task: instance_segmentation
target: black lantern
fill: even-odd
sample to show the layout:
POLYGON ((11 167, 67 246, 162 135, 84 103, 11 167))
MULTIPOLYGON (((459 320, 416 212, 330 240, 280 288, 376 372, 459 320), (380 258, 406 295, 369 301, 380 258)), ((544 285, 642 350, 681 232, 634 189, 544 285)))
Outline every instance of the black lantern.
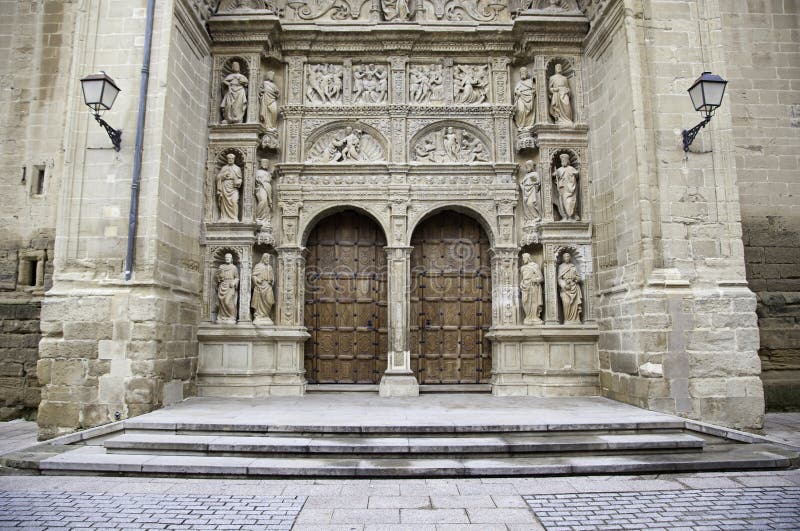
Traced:
POLYGON ((93 112, 95 119, 106 131, 113 144, 116 151, 120 151, 122 131, 113 128, 99 116, 102 111, 110 110, 114 103, 120 90, 112 78, 111 78, 104 72, 91 74, 81 79, 83 94, 85 103, 93 112))
POLYGON ((697 135, 702 128, 709 123, 716 109, 721 105, 727 83, 727 81, 721 77, 710 72, 703 72, 701 75, 688 90, 691 99, 695 110, 705 114, 704 120, 690 130, 682 131, 684 152, 688 152, 690 146, 697 135))

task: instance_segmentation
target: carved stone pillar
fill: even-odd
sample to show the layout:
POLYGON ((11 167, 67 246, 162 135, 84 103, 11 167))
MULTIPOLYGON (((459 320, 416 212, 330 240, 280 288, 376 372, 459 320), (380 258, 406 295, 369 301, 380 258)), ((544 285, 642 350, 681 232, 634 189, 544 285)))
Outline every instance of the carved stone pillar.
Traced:
POLYGON ((394 105, 405 105, 407 102, 406 73, 408 56, 390 56, 389 60, 391 68, 391 72, 390 103, 394 105))
POLYGON ((276 316, 281 326, 303 326, 304 277, 305 265, 304 248, 293 246, 281 246, 276 249, 278 254, 278 272, 279 284, 276 316))
POLYGON ((536 123, 549 123, 549 102, 547 88, 546 63, 544 56, 537 56, 534 60, 534 71, 533 76, 536 82, 536 94, 537 98, 536 123))
POLYGON ((284 246, 294 246, 298 245, 298 236, 297 231, 300 209, 302 208, 303 202, 299 199, 288 197, 278 203, 281 210, 281 240, 284 246))
POLYGON ((303 87, 304 79, 304 65, 306 58, 303 56, 289 56, 286 60, 288 66, 287 70, 289 90, 287 96, 287 105, 302 105, 304 96, 303 87))
POLYGON ((515 222, 514 209, 517 203, 518 199, 516 192, 494 197, 497 206, 498 226, 498 237, 495 246, 515 246, 515 235, 516 233, 514 223, 515 222))
POLYGON ((379 387, 380 396, 386 397, 399 396, 416 396, 420 393, 418 383, 411 369, 410 360, 409 337, 409 316, 410 306, 409 297, 410 257, 413 247, 403 246, 387 246, 388 290, 388 317, 389 321, 388 332, 388 365, 379 387))
POLYGON ((545 296, 545 323, 549 325, 554 325, 559 324, 558 309, 558 298, 556 276, 556 258, 557 246, 554 244, 546 244, 544 248, 543 264, 543 268, 545 296))
POLYGON ((454 101, 454 91, 453 68, 453 58, 444 58, 440 61, 443 66, 443 90, 444 104, 448 105, 452 105, 454 101))
POLYGON ((491 67, 492 71, 494 99, 493 102, 497 105, 511 105, 508 87, 509 85, 509 75, 508 66, 511 60, 507 58, 497 58, 492 61, 491 67))
POLYGON ((518 325, 519 318, 518 287, 518 249, 514 247, 504 247, 496 246, 491 249, 492 279, 492 295, 493 327, 514 326, 518 325))
POLYGON ((344 60, 342 65, 343 69, 342 78, 342 103, 349 106, 352 102, 352 87, 353 75, 352 60, 347 59, 344 60))
POLYGON ((248 247, 244 248, 238 265, 240 278, 239 285, 239 297, 238 322, 251 322, 251 314, 250 310, 251 294, 252 258, 252 247, 248 247))
POLYGON ((247 91, 248 95, 246 118, 246 123, 255 124, 259 124, 259 99, 260 79, 261 75, 260 70, 260 53, 256 54, 248 54, 246 58, 248 62, 249 72, 248 87, 247 91))
POLYGON ((246 152, 247 156, 243 170, 243 184, 241 189, 242 199, 242 213, 241 220, 245 223, 253 222, 254 214, 254 202, 255 204, 254 189, 255 173, 258 166, 256 145, 246 147, 246 152))

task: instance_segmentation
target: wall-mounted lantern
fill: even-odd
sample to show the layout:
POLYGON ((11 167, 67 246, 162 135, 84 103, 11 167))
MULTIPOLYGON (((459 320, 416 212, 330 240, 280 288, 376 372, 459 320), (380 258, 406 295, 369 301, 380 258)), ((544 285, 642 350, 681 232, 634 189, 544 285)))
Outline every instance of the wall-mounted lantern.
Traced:
POLYGON ((101 71, 101 73, 91 74, 81 79, 83 94, 85 103, 93 112, 95 119, 106 131, 113 144, 116 151, 119 152, 121 148, 121 140, 122 130, 113 128, 100 117, 102 111, 110 110, 113 105, 120 90, 114 81, 106 73, 101 71))
POLYGON ((722 77, 708 72, 703 72, 701 75, 688 90, 691 99, 695 110, 704 114, 704 120, 691 129, 682 131, 683 141, 683 147, 685 152, 689 152, 689 147, 701 129, 709 123, 716 109, 721 105, 727 83, 722 77))

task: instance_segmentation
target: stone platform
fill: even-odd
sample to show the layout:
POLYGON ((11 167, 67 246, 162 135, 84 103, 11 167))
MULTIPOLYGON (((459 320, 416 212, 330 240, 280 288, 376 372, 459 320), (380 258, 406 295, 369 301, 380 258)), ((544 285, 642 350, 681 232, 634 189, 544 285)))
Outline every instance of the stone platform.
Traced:
POLYGON ((772 469, 789 467, 798 454, 790 448, 757 436, 687 421, 678 417, 640 409, 599 397, 567 398, 501 397, 478 394, 432 394, 411 398, 383 398, 365 393, 319 393, 301 397, 272 397, 268 399, 239 399, 197 398, 135 418, 54 440, 28 455, 12 456, 7 465, 33 469, 43 474, 87 474, 170 475, 261 477, 436 477, 528 476, 717 470, 772 469))

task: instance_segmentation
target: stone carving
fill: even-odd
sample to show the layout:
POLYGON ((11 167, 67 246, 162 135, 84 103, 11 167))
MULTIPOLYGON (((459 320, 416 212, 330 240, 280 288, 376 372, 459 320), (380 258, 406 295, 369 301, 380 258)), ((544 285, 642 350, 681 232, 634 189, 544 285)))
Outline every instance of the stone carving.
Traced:
POLYGON ((434 15, 436 20, 446 20, 459 22, 465 19, 470 19, 481 22, 489 22, 498 20, 500 17, 500 13, 507 9, 507 3, 499 0, 431 0, 434 10, 434 15))
POLYGON ((388 71, 386 66, 380 65, 369 64, 367 65, 360 65, 353 67, 353 103, 377 104, 386 102, 388 90, 388 71))
POLYGON ((255 221, 262 226, 271 224, 272 204, 272 175, 269 169, 269 159, 262 159, 260 162, 260 167, 257 171, 255 177, 255 182, 254 193, 256 201, 255 210, 255 221))
POLYGON ((514 120, 518 130, 526 130, 534 125, 536 117, 536 91, 535 80, 530 76, 527 66, 520 68, 520 80, 516 85, 514 91, 514 120))
POLYGON ((384 150, 379 142, 363 130, 352 126, 348 126, 328 133, 317 140, 309 151, 308 162, 317 163, 340 163, 371 162, 385 160, 384 150))
POLYGON ((243 122, 247 106, 247 92, 248 78, 240 72, 240 63, 235 61, 231 64, 232 72, 223 79, 223 85, 227 88, 220 105, 223 119, 221 124, 237 124, 243 122))
POLYGON ((469 132, 459 128, 449 126, 428 134, 419 140, 413 148, 413 160, 417 162, 438 163, 463 163, 490 162, 489 151, 483 141, 469 132))
POLYGON ((573 125, 573 113, 570 98, 571 98, 569 82, 566 76, 562 75, 563 66, 559 63, 555 63, 555 71, 550 77, 548 85, 548 90, 550 94, 550 101, 549 112, 555 123, 565 125, 573 125))
POLYGON ((343 69, 342 65, 326 64, 307 65, 306 82, 306 103, 318 105, 331 104, 341 104, 342 100, 343 82, 343 69))
POLYGON ((520 285, 523 313, 524 311, 524 325, 535 325, 542 324, 541 316, 543 305, 543 301, 542 284, 544 280, 542 272, 538 263, 534 261, 529 253, 522 253, 522 265, 520 268, 520 285))
POLYGON ((520 187, 522 194, 524 223, 529 224, 541 220, 541 212, 538 205, 538 200, 541 183, 538 173, 535 170, 535 163, 531 160, 527 160, 522 168, 524 172, 520 179, 520 187))
POLYGON ((557 206, 562 221, 580 221, 577 207, 578 203, 578 170, 573 167, 570 162, 570 155, 566 153, 562 153, 559 157, 561 166, 554 171, 553 175, 558 195, 558 201, 557 206))
POLYGON ((304 20, 312 20, 328 16, 334 20, 358 19, 364 6, 372 3, 368 0, 290 0, 287 4, 289 8, 293 10, 296 18, 304 20))
POLYGON ((489 84, 489 65, 456 65, 453 70, 454 84, 454 101, 458 104, 480 104, 486 102, 487 98, 487 88, 489 84))
POLYGON ((411 20, 411 12, 409 0, 381 0, 381 7, 383 12, 384 20, 389 21, 394 21, 401 22, 411 20))
POLYGON ((264 10, 275 12, 274 4, 269 0, 221 0, 217 12, 219 14, 253 11, 264 10))
POLYGON ((263 82, 259 92, 260 102, 260 120, 263 125, 269 129, 277 129, 278 107, 278 101, 280 92, 274 81, 274 71, 269 70, 266 74, 266 78, 263 82))
POLYGON ((557 280, 564 318, 564 323, 580 323, 583 306, 581 290, 580 286, 581 280, 580 276, 575 265, 571 260, 571 255, 566 251, 562 256, 562 263, 558 266, 557 275, 557 280))
POLYGON ((219 220, 235 222, 239 220, 239 191, 243 182, 241 169, 236 164, 234 153, 227 153, 226 158, 227 163, 218 173, 216 179, 216 194, 219 211, 219 220))
POLYGON ((233 262, 233 258, 231 253, 226 253, 224 257, 225 262, 219 266, 216 274, 217 292, 217 323, 235 323, 237 319, 238 293, 239 281, 239 272, 237 267, 233 262))
POLYGON ((251 304, 254 314, 254 324, 273 325, 270 314, 275 302, 274 293, 274 272, 271 263, 270 255, 265 253, 262 257, 259 263, 255 265, 251 276, 253 288, 252 295, 251 304))
POLYGON ((409 96, 411 101, 418 104, 436 102, 441 102, 443 99, 443 70, 442 65, 434 64, 428 65, 413 65, 410 70, 409 96))

